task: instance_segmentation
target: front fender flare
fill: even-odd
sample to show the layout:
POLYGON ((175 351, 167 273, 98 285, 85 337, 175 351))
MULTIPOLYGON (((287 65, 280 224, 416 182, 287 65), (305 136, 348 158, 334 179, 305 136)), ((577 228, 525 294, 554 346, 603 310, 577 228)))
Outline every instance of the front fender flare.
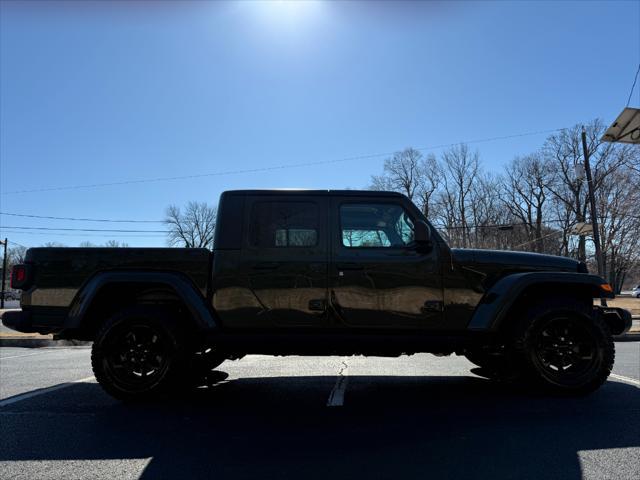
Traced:
POLYGON ((609 298, 615 298, 613 294, 601 290, 600 286, 606 283, 600 276, 590 274, 566 272, 530 272, 509 275, 499 280, 487 291, 478 305, 468 325, 468 330, 481 331, 493 331, 497 330, 509 310, 515 303, 523 292, 528 288, 535 285, 565 286, 574 286, 588 290, 592 298, 604 297, 609 298), (600 293, 594 295, 595 291, 600 293))
POLYGON ((140 272, 112 271, 98 273, 91 277, 78 292, 71 304, 70 310, 64 325, 64 329, 71 329, 80 328, 93 301, 103 287, 114 284, 123 283, 131 284, 132 283, 162 285, 171 288, 184 303, 198 327, 204 329, 216 329, 217 323, 203 296, 189 280, 180 274, 167 272, 140 272))

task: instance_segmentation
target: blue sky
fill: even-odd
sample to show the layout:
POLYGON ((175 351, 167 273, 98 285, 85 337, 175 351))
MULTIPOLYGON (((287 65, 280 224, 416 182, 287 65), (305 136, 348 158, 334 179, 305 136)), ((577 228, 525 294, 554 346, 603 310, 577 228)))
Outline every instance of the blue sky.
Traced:
MULTIPOLYGON (((324 165, 140 184, 21 193, 15 191, 238 170, 339 159, 370 154, 565 127, 598 117, 610 123, 624 107, 640 57, 640 2, 509 2, 401 3, 327 2, 293 5, 288 2, 160 4, 140 3, 131 5, 64 3, 0 3, 0 211, 50 216, 153 220, 161 219, 168 204, 182 205, 191 200, 215 202, 224 189, 284 187, 317 188, 362 188, 382 169, 383 156, 324 165)), ((161 224, 108 224, 45 220, 0 216, 0 234, 29 247, 53 240, 73 246, 86 239, 97 244, 116 237, 134 245, 164 246, 165 236, 137 237, 96 233, 59 235, 15 233, 8 226, 83 228, 163 229, 161 224)), ((497 170, 513 156, 533 151, 544 142, 544 134, 476 144, 486 169, 497 170)), ((637 86, 631 105, 640 104, 640 90, 637 86)))

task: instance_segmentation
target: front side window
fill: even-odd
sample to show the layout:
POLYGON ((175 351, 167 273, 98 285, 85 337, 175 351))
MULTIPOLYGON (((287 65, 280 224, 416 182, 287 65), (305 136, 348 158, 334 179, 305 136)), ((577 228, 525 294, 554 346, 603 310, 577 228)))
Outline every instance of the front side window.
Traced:
POLYGON ((273 248, 290 247, 307 247, 316 246, 318 242, 318 206, 312 202, 294 202, 260 201, 253 205, 250 217, 249 237, 251 245, 259 247, 273 248))
POLYGON ((345 204, 340 207, 340 214, 342 241, 343 246, 354 248, 376 247, 383 248, 404 247, 414 242, 414 229, 413 222, 402 206, 394 204, 353 203, 355 204, 345 204))

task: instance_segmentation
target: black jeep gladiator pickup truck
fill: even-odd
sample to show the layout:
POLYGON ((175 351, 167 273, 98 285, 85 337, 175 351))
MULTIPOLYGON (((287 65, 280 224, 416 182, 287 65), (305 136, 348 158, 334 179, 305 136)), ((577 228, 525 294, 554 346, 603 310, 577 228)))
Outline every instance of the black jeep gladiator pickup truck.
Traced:
POLYGON ((612 288, 598 276, 589 274, 585 264, 567 258, 519 252, 451 249, 413 203, 400 193, 357 191, 244 190, 221 194, 213 252, 203 249, 135 248, 31 248, 25 262, 12 270, 12 287, 21 290, 21 311, 5 312, 2 323, 21 332, 53 333, 59 339, 93 340, 92 363, 96 378, 106 391, 120 399, 145 399, 183 386, 197 377, 193 372, 210 371, 226 359, 236 359, 248 354, 299 355, 358 355, 395 356, 420 352, 464 355, 488 377, 524 380, 559 393, 582 394, 595 390, 607 379, 614 362, 613 336, 629 329, 632 317, 626 310, 593 306, 593 298, 613 298, 612 288))

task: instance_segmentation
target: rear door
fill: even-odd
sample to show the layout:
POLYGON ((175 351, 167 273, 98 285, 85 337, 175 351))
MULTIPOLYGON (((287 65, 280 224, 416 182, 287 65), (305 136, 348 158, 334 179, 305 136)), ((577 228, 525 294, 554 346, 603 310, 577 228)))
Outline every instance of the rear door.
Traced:
POLYGON ((290 327, 320 327, 327 323, 327 272, 328 264, 327 241, 327 201, 325 196, 281 195, 247 196, 245 207, 245 231, 241 262, 257 307, 250 311, 242 323, 257 327, 275 326, 290 327))
POLYGON ((344 197, 331 198, 331 239, 332 257, 330 267, 330 284, 332 309, 345 327, 387 329, 405 328, 426 329, 442 329, 442 310, 443 294, 437 249, 421 253, 414 242, 413 227, 417 219, 415 209, 410 208, 403 197, 344 197))

